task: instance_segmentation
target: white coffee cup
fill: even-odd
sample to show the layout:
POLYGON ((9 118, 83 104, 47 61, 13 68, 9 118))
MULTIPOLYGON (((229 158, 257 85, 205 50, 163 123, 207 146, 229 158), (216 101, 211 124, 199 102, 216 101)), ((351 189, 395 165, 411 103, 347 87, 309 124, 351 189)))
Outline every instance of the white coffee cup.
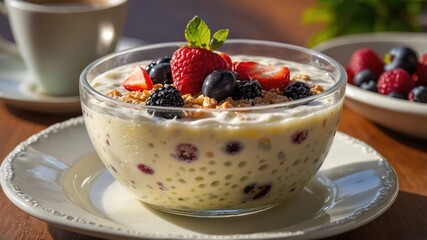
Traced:
POLYGON ((4 5, 0 1, 0 7, 8 16, 11 29, 17 45, 0 38, 0 51, 13 55, 20 55, 32 78, 28 80, 33 82, 37 90, 48 95, 57 96, 69 96, 78 95, 79 74, 92 61, 115 50, 118 40, 122 34, 126 17, 127 0, 5 0, 4 5))

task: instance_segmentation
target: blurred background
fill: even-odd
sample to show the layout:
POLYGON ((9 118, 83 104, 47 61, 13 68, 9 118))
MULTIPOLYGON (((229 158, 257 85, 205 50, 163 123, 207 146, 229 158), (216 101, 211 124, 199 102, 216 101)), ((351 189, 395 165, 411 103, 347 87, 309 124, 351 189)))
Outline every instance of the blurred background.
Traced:
MULTIPOLYGON (((247 38, 278 41, 307 46, 312 46, 335 36, 364 32, 385 31, 426 31, 427 13, 426 8, 427 0, 297 0, 228 0, 129 0, 128 18, 124 36, 140 39, 150 43, 184 40, 183 31, 188 21, 197 14, 215 31, 221 28, 230 28, 230 38, 247 38), (297 31, 303 27, 305 31, 297 31)), ((0 15, 0 31, 7 39, 12 39, 7 19, 0 15)))

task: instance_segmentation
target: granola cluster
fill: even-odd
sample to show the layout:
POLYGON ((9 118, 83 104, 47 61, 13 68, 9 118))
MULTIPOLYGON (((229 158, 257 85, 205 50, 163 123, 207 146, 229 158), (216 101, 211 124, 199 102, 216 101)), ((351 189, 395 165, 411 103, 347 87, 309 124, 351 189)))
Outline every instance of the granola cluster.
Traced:
MULTIPOLYGON (((267 91, 262 89, 262 95, 253 99, 246 99, 234 100, 230 97, 220 102, 215 99, 201 95, 197 96, 193 96, 190 94, 186 94, 182 96, 184 103, 184 108, 202 108, 219 109, 242 107, 248 107, 258 105, 263 105, 276 104, 290 101, 293 100, 283 95, 282 91, 276 88, 267 91)), ((112 90, 105 95, 123 102, 141 105, 145 105, 148 98, 154 90, 163 86, 163 84, 155 84, 152 90, 134 91, 123 93, 118 90, 112 90)), ((303 80, 308 81, 311 79, 308 75, 299 74, 292 77, 290 81, 303 80)), ((325 91, 320 85, 313 85, 311 88, 311 94, 315 95, 325 91)))

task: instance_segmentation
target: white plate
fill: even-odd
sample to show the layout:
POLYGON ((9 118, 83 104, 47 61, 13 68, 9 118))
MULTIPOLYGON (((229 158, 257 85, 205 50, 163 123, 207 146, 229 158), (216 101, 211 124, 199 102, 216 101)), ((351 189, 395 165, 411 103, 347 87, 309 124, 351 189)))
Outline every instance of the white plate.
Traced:
MULTIPOLYGON (((427 104, 421 103, 411 102, 390 97, 364 90, 352 85, 347 85, 346 92, 346 102, 347 106, 361 115, 374 122, 391 129, 404 134, 420 138, 427 139, 427 104)), ((368 47, 376 51, 380 58, 392 48, 399 46, 408 46, 412 48, 420 54, 427 52, 427 33, 374 33, 372 34, 362 34, 352 35, 334 38, 314 47, 314 49, 327 55, 335 59, 344 66, 347 65, 352 53, 359 48, 368 47)))
MULTIPOLYGON (((4 54, 0 53, 0 99, 9 104, 23 109, 41 112, 54 113, 77 112, 81 111, 79 96, 63 97, 55 97, 42 94, 34 91, 35 87, 31 84, 25 81, 25 79, 29 79, 27 70, 21 60, 12 57, 4 54)), ((120 51, 125 49, 142 45, 144 43, 137 39, 124 37, 118 42, 117 51, 120 51)))
POLYGON ((344 232, 358 227, 376 218, 390 207, 398 193, 398 183, 396 174, 388 162, 369 146, 343 133, 338 133, 328 157, 320 171, 303 191, 290 200, 266 212, 237 218, 209 219, 176 216, 150 209, 126 192, 111 176, 95 154, 89 139, 81 117, 54 125, 30 138, 16 147, 3 162, 1 168, 1 185, 7 197, 17 206, 31 215, 45 221, 73 231, 104 238, 173 239, 301 239, 326 237, 344 232))

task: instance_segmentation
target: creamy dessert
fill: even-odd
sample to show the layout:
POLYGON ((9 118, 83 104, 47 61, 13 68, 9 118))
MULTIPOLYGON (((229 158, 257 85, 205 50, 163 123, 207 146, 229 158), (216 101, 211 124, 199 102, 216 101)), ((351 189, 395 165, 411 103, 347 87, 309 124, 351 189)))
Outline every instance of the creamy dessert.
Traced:
MULTIPOLYGON (((144 79, 143 87, 149 89, 135 90, 129 88, 129 78, 135 84, 135 68, 143 75, 152 72, 139 69, 150 68, 151 61, 131 63, 108 70, 90 81, 93 93, 88 94, 83 90, 82 105, 86 126, 91 140, 100 158, 111 173, 122 185, 142 201, 160 209, 186 215, 221 216, 252 212, 274 206, 301 190, 317 172, 329 151, 341 114, 344 84, 335 93, 321 93, 335 85, 339 81, 325 71, 310 65, 276 58, 245 55, 227 55, 231 63, 224 66, 237 72, 231 77, 235 82, 227 96, 221 96, 227 89, 214 92, 206 82, 211 78, 205 76, 197 91, 179 81, 174 75, 172 82, 152 83, 153 77, 144 79), (181 107, 149 105, 155 97, 160 98, 161 93, 170 90, 182 100, 174 99, 172 104, 182 101, 181 107), (236 97, 238 85, 254 80, 256 93, 238 92, 251 99, 236 97), (285 85, 264 74, 275 72, 275 67, 286 68, 285 85), (260 82, 255 79, 240 80, 255 72, 246 67, 256 62, 256 68, 263 70, 260 82), (286 97, 286 88, 298 82, 298 89, 309 90, 286 97), (92 97, 101 93, 104 98, 92 97), (283 84, 281 90, 276 84, 283 84)), ((172 75, 179 70, 174 70, 175 52, 171 62, 172 75)))

